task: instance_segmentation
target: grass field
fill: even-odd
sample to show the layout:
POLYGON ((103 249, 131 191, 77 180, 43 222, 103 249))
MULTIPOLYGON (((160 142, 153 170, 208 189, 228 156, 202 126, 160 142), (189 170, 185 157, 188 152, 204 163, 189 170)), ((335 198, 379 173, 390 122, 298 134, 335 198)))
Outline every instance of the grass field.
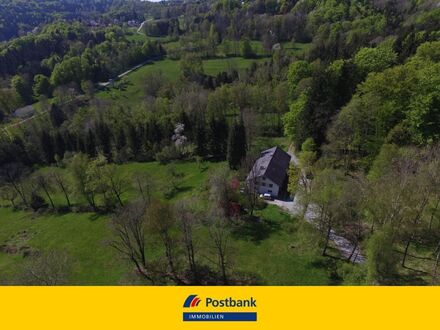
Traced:
POLYGON ((137 29, 133 28, 132 30, 131 28, 131 32, 130 34, 126 34, 126 38, 131 41, 142 42, 146 42, 144 41, 148 40, 146 35, 141 33, 137 33, 137 29))
MULTIPOLYGON (((180 76, 180 64, 178 60, 166 59, 152 63, 147 64, 124 77, 124 83, 122 88, 109 88, 106 90, 98 93, 98 97, 106 99, 111 99, 117 102, 123 102, 125 106, 128 105, 132 105, 141 104, 144 98, 143 87, 143 83, 148 75, 153 72, 162 72, 163 75, 171 80, 177 80, 180 76)), ((238 57, 231 58, 224 58, 204 60, 203 62, 204 72, 209 75, 214 76, 220 72, 235 69, 240 72, 249 67, 255 61, 263 61, 266 59, 246 59, 238 57)))
POLYGON ((284 42, 283 41, 282 46, 286 53, 292 55, 296 55, 298 56, 303 54, 310 48, 310 44, 308 43, 296 43, 288 42, 284 42))
POLYGON ((228 71, 234 69, 240 72, 244 71, 245 69, 250 67, 253 62, 264 62, 265 60, 264 58, 254 59, 246 59, 239 57, 234 57, 230 58, 226 58, 212 59, 203 61, 203 65, 205 73, 209 75, 213 76, 223 71, 228 71))
MULTIPOLYGON (((241 50, 243 41, 236 41, 226 40, 217 46, 216 56, 223 57, 231 56, 236 56, 240 55, 241 50)), ((290 55, 301 55, 305 53, 309 48, 310 44, 306 43, 302 43, 282 42, 281 44, 286 53, 290 55)), ((151 40, 160 40, 167 52, 172 52, 179 51, 182 47, 181 42, 167 38, 162 38, 144 37, 151 40)), ((256 40, 251 40, 250 44, 254 53, 259 57, 271 57, 271 52, 264 50, 262 41, 256 40)), ((139 41, 138 37, 135 38, 139 41)))
MULTIPOLYGON (((66 251, 72 259, 74 263, 72 282, 79 285, 88 284, 104 285, 115 284, 120 284, 129 269, 127 265, 108 245, 108 241, 112 238, 109 226, 109 217, 90 213, 46 214, 41 216, 21 211, 13 211, 9 208, 0 208, 0 245, 12 242, 16 244, 14 237, 26 230, 26 240, 19 239, 18 246, 28 246, 39 251, 46 251, 52 249, 66 251)), ((205 164, 201 170, 195 162, 185 162, 168 165, 160 165, 154 161, 149 163, 132 163, 118 166, 121 173, 129 179, 132 173, 143 173, 154 179, 157 184, 156 194, 158 198, 162 197, 161 187, 169 180, 168 171, 171 167, 177 172, 182 174, 179 190, 171 200, 198 193, 206 180, 210 169, 220 166, 222 163, 213 163, 205 164)), ((0 252, 0 274, 13 274, 14 270, 23 262, 23 258, 16 254, 11 255, 0 252)), ((131 185, 128 185, 122 200, 126 202, 135 198, 139 195, 131 185)), ((63 195, 59 192, 52 194, 56 207, 66 205, 63 195)), ((72 198, 73 204, 83 203, 82 198, 72 198)), ((49 168, 43 168, 38 171, 44 172, 49 168)))
MULTIPOLYGON (((72 284, 81 285, 117 285, 127 283, 127 279, 133 268, 115 252, 107 243, 113 238, 109 222, 109 216, 99 215, 93 213, 39 214, 22 211, 14 211, 10 208, 2 207, 0 211, 0 245, 30 248, 34 251, 64 251, 69 255, 73 265, 71 280, 72 284)), ((290 217, 274 206, 269 206, 255 213, 262 220, 253 222, 244 222, 232 227, 231 245, 233 258, 234 272, 249 274, 258 279, 258 283, 284 285, 324 285, 331 284, 334 265, 331 260, 320 257, 313 242, 313 234, 307 241, 308 234, 299 231, 300 221, 290 217)), ((168 172, 171 167, 183 174, 179 192, 173 199, 191 195, 200 199, 203 206, 205 184, 209 172, 222 163, 210 163, 201 168, 194 162, 189 162, 165 165, 153 162, 125 164, 119 167, 121 172, 128 175, 134 172, 144 172, 151 175, 159 186, 165 185, 169 179, 168 172)), ((20 270, 20 266, 27 261, 20 253, 0 252, 0 277, 15 276, 20 270)), ((201 227, 196 234, 200 252, 203 256, 211 244, 205 227, 201 227)), ((124 196, 125 201, 131 200, 137 196, 133 188, 129 188, 124 196)), ((154 244, 149 248, 149 253, 157 255, 162 253, 160 245, 154 244)), ((64 203, 62 196, 55 197, 56 203, 64 203)))
MULTIPOLYGON (((40 251, 48 251, 52 249, 66 252, 72 262, 72 274, 70 280, 76 285, 89 285, 93 284, 100 285, 120 284, 128 268, 126 263, 120 259, 114 250, 109 247, 107 241, 111 238, 108 218, 89 213, 81 214, 49 215, 39 216, 22 211, 14 211, 4 208, 0 208, 0 224, 2 229, 0 233, 0 244, 6 244, 19 234, 25 233, 26 238, 21 238, 18 244, 40 251)), ((19 272, 20 266, 25 260, 20 254, 7 254, 0 251, 0 273, 4 275, 13 275, 19 272)))
MULTIPOLYGON (((238 251, 235 261, 240 270, 257 274, 264 285, 328 285, 335 284, 332 275, 332 269, 338 266, 332 260, 319 256, 315 248, 312 236, 307 240, 307 231, 299 231, 300 219, 290 217, 276 206, 270 205, 264 209, 256 212, 256 215, 261 217, 261 221, 257 223, 249 223, 243 228, 236 230, 233 236, 235 239, 234 243, 238 251)), ((313 228, 308 228, 313 231, 313 228)))
MULTIPOLYGON (((77 285, 116 285, 123 284, 131 269, 130 265, 117 254, 107 243, 113 238, 110 228, 108 217, 100 216, 90 213, 82 214, 50 215, 38 216, 21 211, 13 211, 8 208, 0 208, 0 224, 2 228, 0 235, 0 244, 4 244, 9 242, 20 233, 26 232, 26 238, 21 240, 20 244, 39 251, 48 251, 52 249, 67 252, 73 264, 71 283, 77 285)), ((261 284, 284 285, 324 285, 331 284, 330 266, 327 260, 312 253, 303 253, 296 251, 290 245, 297 243, 294 235, 289 233, 288 229, 293 220, 273 206, 259 212, 263 219, 263 223, 247 224, 245 228, 238 229, 234 232, 231 246, 234 250, 233 257, 233 271, 251 274, 257 278, 261 284)), ((0 252, 0 273, 6 275, 14 275, 25 260, 20 254, 12 255, 0 252)), ((205 237, 200 239, 201 247, 206 247, 209 243, 205 237)), ((198 235, 206 236, 202 230, 198 235)), ((160 251, 150 251, 150 253, 160 253, 160 251)))
MULTIPOLYGON (((170 183, 170 171, 172 170, 180 175, 179 182, 179 189, 169 200, 175 200, 181 198, 199 194, 208 177, 210 172, 223 165, 225 163, 217 163, 205 162, 199 166, 196 162, 186 162, 177 162, 167 165, 161 165, 157 162, 138 163, 134 162, 117 166, 118 170, 127 183, 126 183, 122 199, 125 202, 132 201, 140 195, 132 183, 132 177, 134 173, 144 175, 151 179, 154 186, 154 193, 157 198, 163 198, 163 191, 170 183)), ((51 194, 56 207, 65 206, 66 202, 63 194, 59 191, 51 194)), ((86 204, 81 196, 69 196, 73 205, 86 204)), ((35 171, 34 176, 47 171, 51 168, 45 167, 35 171)), ((68 169, 57 169, 58 171, 65 172, 70 176, 68 169)))
POLYGON ((100 91, 97 95, 99 98, 110 99, 116 102, 122 102, 126 105, 133 106, 137 104, 141 104, 143 100, 143 91, 142 82, 146 75, 152 72, 162 72, 163 75, 170 79, 177 79, 179 75, 179 63, 176 61, 165 59, 166 60, 158 61, 153 63, 147 64, 124 77, 124 88, 108 88, 104 91, 100 91))

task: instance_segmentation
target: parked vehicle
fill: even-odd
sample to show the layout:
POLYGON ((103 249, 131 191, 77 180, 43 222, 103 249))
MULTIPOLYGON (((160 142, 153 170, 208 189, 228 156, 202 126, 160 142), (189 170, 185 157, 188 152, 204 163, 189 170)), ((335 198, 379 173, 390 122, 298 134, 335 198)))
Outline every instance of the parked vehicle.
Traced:
POLYGON ((270 201, 274 200, 274 199, 272 195, 268 193, 265 193, 259 196, 261 197, 265 200, 272 200, 270 201))

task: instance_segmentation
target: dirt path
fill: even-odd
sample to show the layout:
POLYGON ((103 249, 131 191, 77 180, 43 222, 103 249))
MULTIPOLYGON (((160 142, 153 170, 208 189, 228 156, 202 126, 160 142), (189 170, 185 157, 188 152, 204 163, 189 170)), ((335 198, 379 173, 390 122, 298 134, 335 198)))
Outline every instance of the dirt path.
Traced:
MULTIPOLYGON (((349 240, 344 237, 339 235, 333 230, 332 230, 330 234, 330 239, 335 245, 345 259, 348 259, 352 253, 354 246, 349 240)), ((268 201, 268 203, 276 205, 286 210, 291 214, 295 216, 301 215, 303 211, 303 206, 298 196, 294 196, 296 197, 292 200, 280 200, 268 201)), ((318 216, 315 205, 311 204, 308 207, 304 217, 307 222, 314 224, 316 224, 316 220, 318 216)), ((366 259, 360 250, 358 246, 350 260, 355 263, 364 263, 366 259)), ((291 157, 291 162, 296 165, 298 165, 298 159, 294 152, 291 146, 288 151, 288 152, 291 157)))
POLYGON ((145 23, 149 21, 150 21, 154 20, 151 18, 142 22, 137 30, 138 35, 139 34, 143 34, 142 29, 145 23))
MULTIPOLYGON (((112 80, 119 79, 125 76, 152 61, 147 60, 139 64, 120 74, 117 77, 110 80, 106 82, 98 82, 97 85, 101 87, 106 87, 110 84, 112 80)), ((3 130, 9 135, 10 135, 8 129, 11 128, 19 126, 23 124, 28 121, 32 120, 48 112, 49 111, 42 111, 22 120, 19 121, 3 127, 3 130)), ((141 31, 145 23, 152 20, 153 19, 149 19, 142 22, 137 30, 137 33, 142 34, 143 34, 141 31)))
POLYGON ((114 81, 118 79, 120 79, 125 76, 136 70, 145 65, 148 63, 151 63, 151 60, 147 60, 137 65, 118 75, 114 78, 106 82, 101 82, 97 84, 102 87, 106 87, 110 85, 112 81, 114 81))
MULTIPOLYGON (((3 130, 9 135, 7 136, 11 136, 10 132, 8 130, 9 128, 13 128, 21 125, 27 122, 35 119, 43 115, 48 113, 50 110, 41 110, 37 112, 34 106, 34 114, 31 116, 14 123, 12 123, 3 127, 3 130)), ((64 103, 60 104, 62 106, 68 105, 71 103, 76 101, 77 99, 81 97, 81 95, 78 95, 71 100, 70 100, 64 103)))

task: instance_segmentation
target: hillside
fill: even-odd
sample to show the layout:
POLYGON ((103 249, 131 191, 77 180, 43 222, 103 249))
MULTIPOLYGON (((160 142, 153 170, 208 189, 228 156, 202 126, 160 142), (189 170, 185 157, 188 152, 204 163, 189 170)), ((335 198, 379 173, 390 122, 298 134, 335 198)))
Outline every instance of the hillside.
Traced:
POLYGON ((16 0, 12 1, 8 0, 2 0, 0 3, 0 42, 11 39, 16 37, 39 32, 40 28, 46 24, 60 19, 69 21, 80 20, 85 21, 91 26, 104 26, 115 20, 121 23, 126 23, 129 21, 141 21, 145 18, 142 13, 153 8, 161 8, 149 2, 131 1, 97 0, 84 0, 80 1, 58 0, 30 1, 16 0))
POLYGON ((439 283, 440 241, 440 9, 438 1, 325 0, 185 1, 150 3, 135 1, 0 2, 1 36, 5 41, 0 44, 0 280, 7 284, 23 284, 28 273, 41 273, 48 283, 37 277, 25 280, 37 285, 77 284, 232 285, 244 284, 273 285, 430 285, 439 283), (267 175, 251 176, 261 156, 276 145, 294 157, 296 162, 274 165, 280 179, 275 193, 267 175), (294 201, 299 210, 292 215, 263 200, 276 198, 283 206, 294 201), (333 237, 341 237, 354 253, 341 253, 333 237), (355 262, 354 251, 362 252, 362 262, 355 262), (6 16, 19 11, 12 21, 6 16))

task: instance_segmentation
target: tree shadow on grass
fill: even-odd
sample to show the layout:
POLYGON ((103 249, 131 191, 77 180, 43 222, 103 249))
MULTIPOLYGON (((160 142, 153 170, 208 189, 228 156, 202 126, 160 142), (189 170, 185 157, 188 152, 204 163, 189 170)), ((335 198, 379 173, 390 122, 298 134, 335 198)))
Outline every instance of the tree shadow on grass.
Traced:
POLYGON ((396 274, 388 279, 381 281, 381 285, 403 286, 425 286, 430 284, 424 279, 419 276, 426 275, 426 273, 425 272, 415 271, 410 274, 396 274))
POLYGON ((186 192, 191 190, 194 188, 191 186, 180 186, 180 187, 173 189, 170 190, 164 193, 164 197, 167 199, 171 199, 177 196, 178 194, 186 192))
POLYGON ((346 261, 346 259, 341 256, 341 251, 336 248, 332 246, 328 246, 325 255, 325 257, 331 258, 335 260, 339 260, 346 261))
POLYGON ((94 213, 89 216, 89 220, 91 221, 95 221, 99 219, 100 217, 101 219, 102 213, 101 215, 98 211, 97 213, 94 213))
POLYGON ((250 240, 258 244, 263 240, 268 238, 272 234, 279 231, 281 228, 280 224, 275 221, 271 220, 262 219, 257 217, 251 217, 241 221, 235 225, 232 231, 233 236, 238 239, 245 239, 250 240))
POLYGON ((329 272, 329 280, 328 285, 339 285, 343 282, 343 278, 338 274, 337 269, 337 262, 338 258, 333 258, 335 257, 327 258, 323 257, 313 261, 309 264, 311 268, 320 269, 321 269, 325 270, 329 272))
POLYGON ((129 86, 133 86, 134 84, 126 79, 124 79, 125 77, 121 78, 118 78, 117 81, 117 86, 115 88, 120 91, 125 91, 127 90, 129 86))

